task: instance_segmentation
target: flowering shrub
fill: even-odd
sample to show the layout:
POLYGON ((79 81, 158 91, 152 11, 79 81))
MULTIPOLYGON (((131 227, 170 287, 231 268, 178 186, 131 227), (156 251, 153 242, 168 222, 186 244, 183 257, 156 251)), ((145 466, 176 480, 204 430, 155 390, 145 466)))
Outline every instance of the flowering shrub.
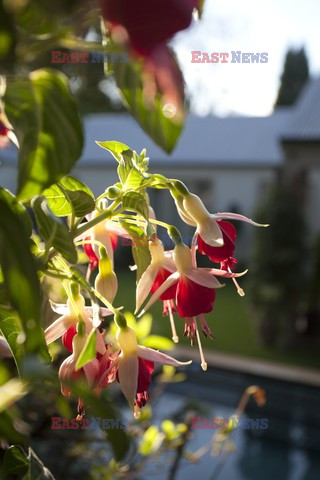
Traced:
MULTIPOLYGON (((108 419, 115 416, 104 392, 118 384, 136 419, 148 401, 152 374, 156 364, 178 367, 189 364, 138 342, 136 329, 129 325, 122 305, 115 304, 118 282, 113 259, 118 237, 131 238, 136 271, 136 307, 134 323, 157 301, 163 302, 163 313, 169 317, 173 342, 178 343, 180 334, 175 325, 175 316, 184 319, 184 335, 198 345, 202 370, 208 369, 199 334, 214 337, 204 315, 213 310, 217 289, 223 286, 222 281, 233 280, 239 295, 245 295, 236 278, 247 272, 234 272, 237 262, 234 257, 236 229, 228 220, 237 220, 259 225, 244 216, 232 213, 210 213, 199 198, 178 180, 148 172, 149 159, 144 150, 139 154, 124 143, 114 140, 97 139, 98 145, 114 157, 119 179, 96 198, 86 184, 68 174, 81 154, 83 143, 82 126, 66 75, 58 71, 41 68, 21 76, 13 74, 1 79, 0 148, 6 148, 12 141, 19 149, 18 186, 16 194, 0 187, 0 356, 14 358, 19 378, 5 379, 0 389, 0 419, 7 423, 0 436, 9 441, 23 443, 25 439, 13 417, 7 414, 6 408, 26 394, 38 379, 55 385, 59 376, 62 396, 78 398, 77 421, 82 421, 86 405, 95 414, 108 411, 108 419), (178 213, 184 222, 194 227, 194 237, 190 246, 184 241, 177 227, 155 217, 148 195, 149 189, 162 189, 173 197, 178 213), (49 327, 43 314, 43 302, 46 298, 48 279, 54 279, 65 291, 66 303, 57 303, 50 299, 51 310, 49 327), (59 366, 58 374, 50 364, 54 350, 51 345, 61 338, 66 357, 59 366), (211 268, 197 267, 196 250, 214 262, 211 268), (173 250, 165 251, 161 239, 161 228, 168 233, 174 244, 173 250), (87 269, 83 269, 83 256, 87 258, 87 269), (92 272, 97 269, 98 273, 94 280, 92 272)), ((115 63, 113 72, 125 104, 145 130, 166 151, 172 151, 182 129, 185 114, 182 76, 173 53, 167 44, 172 35, 190 25, 193 9, 199 3, 192 0, 145 2, 103 0, 102 4, 103 28, 103 45, 114 51, 125 48, 130 49, 130 63, 123 65, 115 63)), ((40 33, 36 26, 42 6, 32 7, 27 0, 9 11, 15 36, 17 64, 22 62, 27 72, 29 58, 35 45, 43 54, 54 42, 66 48, 74 48, 78 40, 84 49, 94 48, 89 42, 75 37, 82 26, 79 19, 84 12, 83 22, 89 30, 86 8, 68 17, 69 29, 59 25, 60 1, 40 33), (35 23, 26 22, 26 12, 34 15, 35 23), (30 47, 29 57, 25 52, 23 45, 30 47)), ((122 459, 128 447, 126 432, 109 435, 116 457, 122 459)), ((18 450, 10 450, 16 462, 21 461, 21 471, 25 471, 27 461, 18 450)), ((29 470, 35 459, 31 453, 28 459, 29 470)))

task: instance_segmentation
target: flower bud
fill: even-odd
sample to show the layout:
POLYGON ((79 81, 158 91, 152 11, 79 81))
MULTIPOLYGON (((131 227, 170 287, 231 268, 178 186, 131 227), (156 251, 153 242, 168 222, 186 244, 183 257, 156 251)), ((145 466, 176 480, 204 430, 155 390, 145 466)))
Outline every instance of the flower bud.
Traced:
POLYGON ((118 197, 120 193, 120 189, 115 186, 111 186, 106 190, 106 194, 109 199, 114 199, 118 197))
POLYGON ((204 205, 202 201, 197 195, 190 193, 188 195, 184 197, 183 202, 183 206, 184 208, 191 217, 199 224, 206 221, 210 218, 210 215, 208 211, 204 205))
POLYGON ((75 282, 71 282, 70 287, 72 298, 68 298, 67 303, 68 308, 70 313, 70 316, 75 319, 77 319, 80 314, 81 318, 85 316, 85 299, 80 293, 79 285, 75 282))
POLYGON ((117 276, 112 269, 112 265, 111 261, 108 256, 105 248, 101 246, 100 251, 101 257, 99 263, 99 272, 95 280, 95 288, 108 302, 112 303, 114 299, 117 292, 118 286, 117 276))
POLYGON ((138 345, 135 332, 132 328, 127 326, 127 327, 122 329, 120 328, 118 329, 116 334, 116 338, 124 355, 136 355, 137 353, 138 345))

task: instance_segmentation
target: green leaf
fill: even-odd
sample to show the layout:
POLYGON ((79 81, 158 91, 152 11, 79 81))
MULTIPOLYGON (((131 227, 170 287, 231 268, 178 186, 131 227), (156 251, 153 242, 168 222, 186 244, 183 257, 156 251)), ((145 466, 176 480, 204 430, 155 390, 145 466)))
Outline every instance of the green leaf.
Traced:
POLYGON ((4 98, 6 112, 10 121, 13 126, 20 145, 19 156, 18 191, 18 199, 26 200, 56 182, 64 175, 68 173, 81 155, 83 144, 83 135, 81 122, 72 96, 69 90, 67 77, 59 71, 41 69, 33 72, 26 78, 13 78, 8 84, 4 98))
POLYGON ((31 218, 23 204, 18 201, 14 194, 13 194, 8 190, 4 188, 0 187, 0 199, 4 200, 10 207, 14 212, 20 219, 23 224, 27 236, 30 237, 32 233, 32 223, 31 218))
POLYGON ((96 141, 96 142, 100 147, 105 149, 111 153, 118 162, 122 161, 123 156, 123 152, 126 151, 132 152, 132 150, 128 146, 121 142, 115 141, 96 141))
POLYGON ((131 191, 124 194, 122 199, 122 203, 123 207, 127 210, 133 211, 139 214, 141 214, 146 220, 148 217, 148 205, 145 196, 140 193, 132 191, 131 191))
POLYGON ((0 412, 5 411, 8 407, 21 398, 27 393, 26 385, 16 378, 13 378, 4 384, 0 386, 0 412))
POLYGON ((29 448, 28 455, 28 463, 29 463, 27 472, 23 478, 23 480, 55 480, 55 479, 51 472, 46 468, 42 462, 31 448, 29 448))
POLYGON ((174 343, 169 339, 168 338, 156 335, 150 335, 141 342, 142 345, 146 347, 152 348, 158 350, 172 350, 174 347, 174 343))
POLYGON ((126 145, 120 142, 112 141, 104 141, 106 142, 97 141, 96 143, 102 148, 103 148, 110 152, 119 163, 117 171, 120 180, 122 184, 125 184, 128 177, 132 170, 139 171, 135 167, 133 161, 133 151, 126 145))
MULTIPOLYGON (((130 61, 126 63, 114 63, 113 66, 114 75, 118 86, 121 90, 125 106, 145 131, 154 141, 158 145, 169 154, 173 150, 182 131, 184 124, 185 114, 184 110, 175 115, 171 119, 166 112, 167 106, 163 94, 159 91, 157 79, 153 79, 158 89, 156 96, 152 101, 145 98, 145 89, 142 80, 147 78, 143 73, 143 62, 134 62, 130 61)), ((169 61, 170 67, 167 65, 172 75, 172 84, 182 106, 184 102, 183 85, 182 76, 176 60, 172 52, 168 49, 166 52, 169 61)), ((159 69, 155 68, 156 72, 159 69)))
POLYGON ((24 344, 19 341, 24 336, 23 331, 20 319, 16 312, 9 310, 5 310, 4 308, 0 308, 0 330, 2 334, 6 339, 11 349, 16 364, 19 372, 19 366, 22 359, 25 353, 24 344))
POLYGON ((96 354, 96 329, 93 329, 88 336, 85 344, 82 350, 76 363, 75 370, 78 370, 86 364, 95 358, 96 354))
POLYGON ((46 199, 42 196, 38 196, 33 202, 34 211, 41 236, 72 264, 76 263, 77 259, 77 253, 72 238, 68 229, 63 222, 53 216, 47 204, 46 199))
POLYGON ((148 183, 148 179, 139 171, 135 168, 132 168, 126 178, 123 188, 124 191, 134 189, 148 183))
POLYGON ((72 213, 72 208, 77 217, 82 217, 94 210, 95 206, 95 200, 92 191, 82 182, 70 176, 67 176, 59 181, 59 184, 55 184, 43 191, 43 195, 46 197, 49 207, 54 214, 59 217, 62 216, 66 216, 72 213))
POLYGON ((17 445, 11 445, 7 450, 3 461, 2 474, 5 475, 23 475, 27 472, 28 468, 28 461, 25 454, 23 448, 17 445))
POLYGON ((150 263, 151 261, 151 257, 148 245, 148 239, 143 230, 139 227, 135 225, 124 222, 121 222, 121 224, 126 231, 132 236, 132 251, 134 260, 137 267, 137 274, 136 281, 138 282, 140 278, 150 263))
MULTIPOLYGON (((30 242, 26 236, 24 224, 21 221, 20 217, 0 198, 0 263, 2 268, 5 284, 8 292, 9 300, 18 313, 24 330, 25 337, 24 346, 27 352, 37 352, 41 351, 44 358, 48 359, 48 354, 44 339, 43 331, 40 324, 40 307, 41 303, 39 282, 37 274, 37 270, 35 262, 30 250, 30 242)), ((9 317, 12 312, 8 312, 9 317)))
POLYGON ((139 340, 140 341, 149 335, 152 325, 152 315, 150 314, 146 314, 142 316, 142 318, 137 322, 136 329, 136 333, 139 340))
POLYGON ((22 426, 16 420, 12 413, 8 411, 2 411, 0 414, 0 438, 5 439, 9 443, 15 443, 24 444, 26 439, 25 436, 26 431, 22 433, 22 426))

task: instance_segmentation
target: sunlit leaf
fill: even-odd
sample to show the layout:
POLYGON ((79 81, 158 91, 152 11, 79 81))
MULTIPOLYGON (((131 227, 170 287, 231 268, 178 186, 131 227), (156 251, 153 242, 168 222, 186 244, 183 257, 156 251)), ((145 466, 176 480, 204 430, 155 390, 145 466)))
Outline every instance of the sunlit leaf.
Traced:
POLYGON ((90 333, 82 350, 76 363, 76 365, 75 369, 77 370, 79 369, 89 362, 95 358, 96 354, 96 331, 94 328, 90 333))
POLYGON ((22 200, 28 199, 52 184, 68 173, 81 154, 83 143, 82 127, 75 103, 69 90, 67 77, 59 71, 41 69, 33 72, 26 78, 13 77, 8 83, 4 99, 6 112, 10 121, 13 126, 20 145, 19 158, 18 189, 18 198, 22 200))
POLYGON ((169 339, 168 338, 156 335, 150 335, 141 342, 141 344, 147 347, 152 348, 158 350, 172 350, 174 347, 174 343, 169 339))
POLYGON ((47 204, 46 199, 42 196, 38 196, 33 202, 33 206, 40 234, 46 242, 48 242, 71 263, 76 263, 77 259, 77 253, 71 236, 67 227, 61 220, 54 217, 47 204))
POLYGON ((66 216, 72 213, 72 208, 77 217, 81 217, 93 211, 95 207, 94 195, 89 188, 81 181, 70 176, 66 176, 59 181, 59 184, 55 184, 43 191, 43 194, 46 198, 51 211, 57 216, 66 216))
POLYGON ((132 191, 131 191, 124 194, 122 200, 123 207, 127 210, 136 212, 137 213, 141 214, 144 218, 148 219, 148 205, 145 196, 140 193, 132 191))
POLYGON ((144 272, 150 263, 151 259, 147 238, 143 230, 139 227, 125 222, 121 222, 121 224, 126 231, 131 235, 132 239, 132 251, 134 260, 137 267, 137 275, 136 279, 138 283, 141 276, 144 272))

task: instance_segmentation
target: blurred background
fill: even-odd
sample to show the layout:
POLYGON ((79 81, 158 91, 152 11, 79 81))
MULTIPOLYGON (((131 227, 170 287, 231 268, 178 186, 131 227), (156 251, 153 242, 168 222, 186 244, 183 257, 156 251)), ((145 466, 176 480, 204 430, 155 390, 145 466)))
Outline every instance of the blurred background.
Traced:
MULTIPOLYGON (((64 65, 63 70, 69 77, 83 117, 86 147, 72 174, 87 183, 97 196, 117 180, 114 159, 96 145, 95 140, 121 140, 139 152, 146 146, 151 171, 182 180, 192 192, 200 195, 210 212, 232 211, 243 214, 259 222, 271 224, 268 229, 258 229, 249 225, 236 223, 238 271, 249 267, 249 273, 239 281, 247 294, 241 299, 231 283, 217 293, 215 311, 206 317, 216 338, 203 340, 210 369, 205 375, 198 366, 197 351, 193 355, 194 363, 183 384, 170 383, 167 392, 155 405, 155 419, 159 423, 170 414, 200 410, 204 418, 227 417, 234 412, 247 385, 256 384, 265 389, 267 402, 259 408, 251 398, 245 412, 249 418, 268 418, 268 429, 239 431, 234 441, 235 450, 218 470, 208 452, 197 465, 180 469, 175 478, 192 478, 199 472, 207 479, 259 479, 318 480, 320 476, 320 416, 319 412, 320 390, 320 83, 319 24, 320 4, 314 0, 296 1, 206 0, 202 21, 193 23, 187 31, 180 32, 172 42, 185 77, 190 111, 184 131, 174 152, 169 156, 160 150, 124 110, 112 80, 104 78, 102 64, 64 65), (191 63, 191 51, 220 52, 268 53, 268 63, 191 63)), ((128 310, 134 311, 135 293, 133 287, 134 275, 127 267, 132 263, 131 250, 119 242, 115 255, 120 285, 117 301, 128 310)), ((192 232, 180 221, 170 196, 162 190, 150 192, 150 200, 158 219, 176 224, 188 239, 192 232)), ((0 185, 15 191, 16 152, 13 147, 0 151, 0 185)), ((171 337, 169 322, 163 318, 160 303, 153 308, 153 334, 171 337)), ((212 438, 212 430, 192 431, 191 451, 195 451, 212 438)), ((183 324, 177 320, 181 341, 177 350, 182 356, 191 357, 183 336, 183 324)), ((49 56, 34 61, 42 65, 51 60, 49 56)), ((87 36, 96 40, 97 34, 93 28, 87 36)), ((154 471, 151 478, 166 478, 154 471)), ((206 265, 200 255, 199 265, 206 265)))

